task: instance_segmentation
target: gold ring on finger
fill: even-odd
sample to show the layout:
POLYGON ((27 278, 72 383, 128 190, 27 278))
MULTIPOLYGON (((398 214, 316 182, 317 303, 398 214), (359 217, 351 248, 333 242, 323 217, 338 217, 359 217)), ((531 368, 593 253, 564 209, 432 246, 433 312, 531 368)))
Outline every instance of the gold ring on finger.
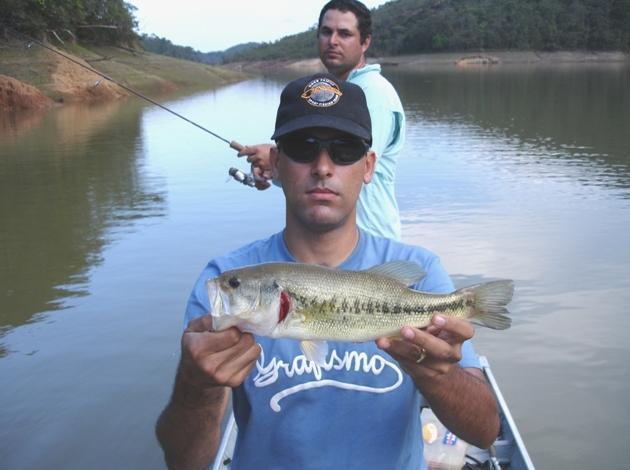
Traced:
POLYGON ((426 349, 421 347, 419 349, 419 355, 415 362, 417 363, 415 364, 420 364, 426 357, 426 349))

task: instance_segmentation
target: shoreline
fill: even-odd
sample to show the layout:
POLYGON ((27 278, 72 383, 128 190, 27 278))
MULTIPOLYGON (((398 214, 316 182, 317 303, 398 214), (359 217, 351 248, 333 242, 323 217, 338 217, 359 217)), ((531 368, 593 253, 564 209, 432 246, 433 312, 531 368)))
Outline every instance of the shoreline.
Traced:
MULTIPOLYGON (((392 66, 410 70, 428 67, 461 66, 475 66, 484 65, 495 66, 520 64, 525 65, 548 65, 585 64, 611 64, 615 63, 630 64, 630 52, 616 51, 557 51, 553 52, 531 51, 468 51, 464 52, 429 53, 395 56, 367 57, 368 63, 378 63, 384 66, 392 66)), ((261 72, 277 69, 311 72, 323 71, 325 69, 317 57, 309 59, 297 59, 285 60, 281 59, 249 62, 237 62, 225 64, 226 68, 248 73, 261 72)))
POLYGON ((36 45, 28 49, 21 41, 0 41, 0 112, 41 109, 46 109, 68 103, 88 103, 113 101, 128 98, 131 94, 116 84, 89 70, 91 68, 143 94, 155 96, 165 96, 178 92, 191 92, 214 88, 246 79, 246 75, 240 71, 188 61, 137 50, 113 46, 89 46, 78 44, 66 44, 63 49, 54 48, 83 66, 78 65, 59 54, 36 45))
MULTIPOLYGON (((89 47, 74 44, 62 51, 85 65, 93 68, 142 93, 164 96, 179 92, 194 92, 244 80, 251 76, 281 70, 297 73, 313 73, 325 70, 319 58, 238 62, 213 66, 150 53, 145 51, 114 47, 89 47)), ((126 99, 130 94, 118 86, 54 53, 41 48, 24 54, 23 43, 0 42, 0 111, 45 109, 67 103, 85 103, 126 99)), ((402 70, 422 70, 434 67, 497 67, 515 65, 542 65, 546 66, 630 64, 630 52, 614 51, 468 51, 458 52, 415 54, 399 56, 368 57, 368 63, 378 63, 385 67, 395 67, 402 70)))

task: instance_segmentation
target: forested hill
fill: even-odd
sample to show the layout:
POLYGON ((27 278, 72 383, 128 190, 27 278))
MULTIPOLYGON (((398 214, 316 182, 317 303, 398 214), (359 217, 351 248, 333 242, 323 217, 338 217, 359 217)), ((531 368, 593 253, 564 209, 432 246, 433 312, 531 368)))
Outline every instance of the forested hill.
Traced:
MULTIPOLYGON (((374 32, 370 55, 377 56, 437 52, 476 50, 611 50, 630 51, 630 0, 397 0, 385 4, 373 11, 374 32)), ((314 37, 317 32, 313 29, 296 35, 288 36, 272 43, 262 44, 228 56, 227 60, 256 60, 315 57, 314 37)))
MULTIPOLYGON (((630 0, 397 0, 388 2, 373 11, 374 29, 373 39, 369 54, 375 56, 474 50, 534 50, 543 51, 566 50, 609 50, 630 51, 630 0)), ((124 0, 0 0, 0 37, 9 38, 13 29, 39 38, 46 36, 53 40, 75 39, 94 43, 140 45, 151 52, 208 63, 273 59, 295 59, 315 57, 316 53, 313 29, 269 43, 251 43, 239 45, 225 51, 200 52, 188 47, 172 44, 168 39, 144 35, 140 38, 136 32, 135 7, 124 0)))
POLYGON ((104 44, 126 44, 130 45, 138 39, 135 31, 137 24, 134 15, 135 7, 123 0, 0 0, 0 37, 10 38, 15 31, 40 39, 49 39, 57 41, 76 40, 104 44))
POLYGON ((225 62, 225 58, 253 47, 257 47, 262 44, 253 42, 244 44, 240 44, 223 51, 203 52, 193 49, 192 47, 173 44, 169 39, 155 35, 151 35, 143 34, 140 38, 140 43, 145 50, 158 54, 209 64, 221 64, 225 62))

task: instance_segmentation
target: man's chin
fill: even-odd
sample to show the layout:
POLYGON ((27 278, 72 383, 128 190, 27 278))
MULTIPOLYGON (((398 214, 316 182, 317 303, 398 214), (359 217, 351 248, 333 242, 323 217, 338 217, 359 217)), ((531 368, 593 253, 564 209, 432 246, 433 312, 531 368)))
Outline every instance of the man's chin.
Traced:
POLYGON ((328 232, 344 225, 347 221, 348 217, 344 217, 338 214, 317 212, 319 213, 312 213, 307 216, 303 220, 312 232, 321 233, 328 232))
POLYGON ((339 58, 334 59, 326 57, 323 58, 319 58, 329 73, 335 75, 339 72, 342 72, 346 68, 339 58))

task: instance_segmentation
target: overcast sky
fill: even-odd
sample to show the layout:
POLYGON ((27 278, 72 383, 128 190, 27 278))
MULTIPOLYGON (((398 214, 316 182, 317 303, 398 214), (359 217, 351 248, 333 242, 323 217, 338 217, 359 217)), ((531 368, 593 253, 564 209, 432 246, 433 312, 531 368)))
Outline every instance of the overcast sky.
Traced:
MULTIPOLYGON (((225 0, 221 1, 193 0, 127 0, 138 9, 135 13, 141 33, 154 34, 168 39, 175 44, 192 47, 202 52, 219 51, 241 43, 252 42, 269 42, 291 34, 301 32, 316 24, 320 9, 328 0, 225 0)), ((362 0, 369 9, 385 4, 389 0, 362 0)))

